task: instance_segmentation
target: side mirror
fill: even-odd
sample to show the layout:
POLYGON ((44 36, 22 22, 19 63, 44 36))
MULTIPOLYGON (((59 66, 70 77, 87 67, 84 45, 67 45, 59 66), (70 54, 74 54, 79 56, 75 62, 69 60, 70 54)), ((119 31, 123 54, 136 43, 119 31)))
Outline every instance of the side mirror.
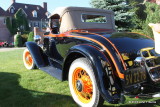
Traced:
POLYGON ((141 57, 137 57, 134 61, 134 65, 137 66, 141 66, 145 65, 145 58, 141 57))

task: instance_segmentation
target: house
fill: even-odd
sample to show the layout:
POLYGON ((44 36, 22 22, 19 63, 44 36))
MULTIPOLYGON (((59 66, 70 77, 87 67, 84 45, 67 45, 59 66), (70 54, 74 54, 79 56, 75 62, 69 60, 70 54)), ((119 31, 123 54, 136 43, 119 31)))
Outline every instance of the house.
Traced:
POLYGON ((29 23, 29 27, 32 29, 34 28, 32 27, 37 27, 41 29, 46 27, 48 19, 48 17, 50 14, 47 10, 47 3, 45 2, 44 1, 43 6, 30 4, 18 3, 17 4, 16 0, 11 0, 11 4, 9 8, 7 9, 7 13, 11 15, 11 16, 15 16, 13 15, 20 9, 22 9, 27 18, 29 23))
POLYGON ((8 41, 9 42, 13 41, 13 38, 11 38, 11 35, 6 25, 6 19, 7 17, 11 17, 9 14, 0 7, 0 42, 8 41))

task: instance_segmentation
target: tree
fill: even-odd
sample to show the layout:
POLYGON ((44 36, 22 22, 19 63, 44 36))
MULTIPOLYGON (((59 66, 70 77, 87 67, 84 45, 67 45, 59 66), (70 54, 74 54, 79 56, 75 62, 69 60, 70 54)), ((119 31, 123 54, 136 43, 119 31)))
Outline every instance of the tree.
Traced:
POLYGON ((28 37, 27 41, 34 41, 34 32, 30 32, 28 37))
POLYGON ((17 30, 15 24, 16 26, 15 19, 10 19, 10 17, 7 17, 6 20, 6 25, 8 29, 12 35, 16 34, 17 30))
POLYGON ((16 24, 17 26, 16 21, 16 19, 13 18, 12 21, 12 34, 16 34, 18 30, 16 24))
POLYGON ((145 4, 146 8, 145 12, 147 13, 147 17, 145 22, 143 26, 142 25, 144 32, 145 30, 145 34, 151 37, 153 37, 153 34, 151 28, 147 25, 150 23, 159 23, 160 21, 160 13, 159 15, 160 10, 160 6, 155 3, 146 2, 145 4))
POLYGON ((28 19, 27 21, 27 16, 26 16, 24 11, 22 11, 24 10, 20 8, 15 14, 14 16, 16 24, 17 25, 15 25, 17 29, 18 29, 22 32, 25 31, 29 31, 30 29, 29 28, 28 19))
POLYGON ((138 29, 142 30, 142 27, 145 22, 147 15, 144 10, 146 9, 146 6, 143 4, 144 0, 127 0, 127 3, 130 4, 131 8, 131 10, 129 10, 135 14, 133 15, 131 20, 133 25, 134 25, 133 28, 134 29, 138 29))
POLYGON ((131 13, 130 11, 130 7, 127 3, 126 0, 91 0, 91 3, 92 7, 101 9, 105 9, 114 11, 115 15, 115 24, 119 32, 120 31, 127 31, 131 29, 132 27, 131 19, 133 15, 132 11, 131 13))

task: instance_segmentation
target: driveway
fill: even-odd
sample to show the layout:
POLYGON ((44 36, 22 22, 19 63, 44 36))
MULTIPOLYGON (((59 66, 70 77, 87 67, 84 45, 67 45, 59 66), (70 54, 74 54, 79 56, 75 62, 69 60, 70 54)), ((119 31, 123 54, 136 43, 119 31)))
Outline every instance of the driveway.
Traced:
POLYGON ((0 48, 0 52, 11 51, 21 49, 26 49, 26 47, 21 47, 23 48, 0 48))

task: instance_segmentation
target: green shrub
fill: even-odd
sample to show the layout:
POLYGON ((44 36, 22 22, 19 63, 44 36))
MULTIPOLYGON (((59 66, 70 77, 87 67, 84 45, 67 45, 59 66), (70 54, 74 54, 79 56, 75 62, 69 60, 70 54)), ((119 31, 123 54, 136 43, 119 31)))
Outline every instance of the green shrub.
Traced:
POLYGON ((22 47, 23 46, 22 39, 21 35, 17 35, 19 34, 15 35, 16 36, 15 39, 15 44, 14 42, 15 47, 22 47))
POLYGON ((26 43, 30 32, 26 31, 22 32, 22 36, 21 34, 22 39, 22 43, 25 44, 25 41, 26 43))
POLYGON ((22 34, 26 34, 29 35, 30 31, 23 31, 22 34))
POLYGON ((27 41, 34 41, 34 32, 30 32, 28 37, 27 41))
POLYGON ((24 43, 27 42, 28 35, 27 34, 23 34, 22 36, 21 34, 22 40, 22 44, 26 44, 24 43))

